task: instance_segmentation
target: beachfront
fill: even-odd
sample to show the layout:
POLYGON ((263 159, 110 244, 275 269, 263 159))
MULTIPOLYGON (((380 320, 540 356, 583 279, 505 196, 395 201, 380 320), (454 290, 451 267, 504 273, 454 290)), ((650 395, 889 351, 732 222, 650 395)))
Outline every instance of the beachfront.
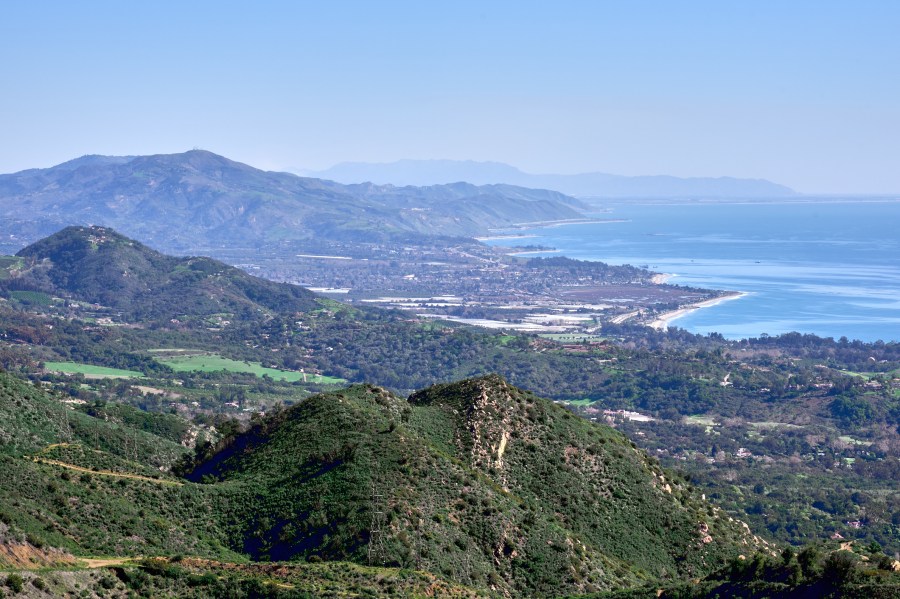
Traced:
POLYGON ((684 306, 676 310, 665 312, 649 323, 648 326, 658 330, 665 330, 670 326, 672 321, 687 315, 697 310, 718 305, 724 302, 741 298, 750 295, 746 292, 732 292, 730 294, 684 306))

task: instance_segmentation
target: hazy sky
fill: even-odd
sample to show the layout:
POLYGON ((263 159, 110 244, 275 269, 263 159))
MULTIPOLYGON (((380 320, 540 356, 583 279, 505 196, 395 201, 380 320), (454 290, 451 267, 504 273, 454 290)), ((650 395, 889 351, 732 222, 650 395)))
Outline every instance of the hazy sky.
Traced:
POLYGON ((177 152, 199 147, 267 169, 321 169, 342 161, 391 161, 403 158, 445 158, 503 161, 535 173, 601 171, 627 175, 730 176, 767 178, 806 192, 900 192, 900 3, 896 1, 582 1, 409 1, 226 2, 20 1, 4 1, 0 26, 0 173, 51 165, 85 154, 144 154, 177 152))

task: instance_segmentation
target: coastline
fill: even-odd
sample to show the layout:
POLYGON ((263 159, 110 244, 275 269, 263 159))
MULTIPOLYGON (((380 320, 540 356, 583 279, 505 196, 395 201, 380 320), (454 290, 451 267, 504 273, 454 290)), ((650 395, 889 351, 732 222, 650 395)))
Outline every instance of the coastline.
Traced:
POLYGON ((509 234, 511 235, 504 235, 484 236, 474 237, 473 239, 480 242, 487 241, 499 240, 516 239, 521 239, 534 238, 538 236, 534 235, 524 235, 526 234, 515 235, 509 234))
POLYGON ((747 292, 731 292, 730 294, 684 306, 676 310, 666 312, 660 315, 648 324, 651 328, 664 331, 669 327, 672 321, 685 316, 697 310, 714 306, 727 301, 739 299, 750 294, 747 292))
MULTIPOLYGON (((629 222, 629 219, 613 219, 593 218, 589 218, 566 219, 559 220, 537 221, 517 223, 504 227, 488 229, 491 233, 496 232, 500 233, 505 231, 522 230, 536 228, 553 228, 571 225, 592 224, 605 224, 625 222, 629 222)), ((529 235, 530 238, 535 235, 529 235)))
POLYGON ((535 254, 554 253, 558 253, 562 251, 558 249, 546 249, 544 250, 532 250, 509 252, 506 253, 507 256, 521 256, 535 254))
POLYGON ((659 285, 668 283, 667 282, 671 279, 676 276, 675 274, 665 273, 656 273, 651 278, 651 283, 659 285))
POLYGON ((525 228, 553 228, 572 225, 589 224, 608 224, 624 222, 629 222, 628 219, 600 219, 588 218, 586 219, 571 219, 555 221, 540 221, 529 223, 520 223, 515 226, 525 228))

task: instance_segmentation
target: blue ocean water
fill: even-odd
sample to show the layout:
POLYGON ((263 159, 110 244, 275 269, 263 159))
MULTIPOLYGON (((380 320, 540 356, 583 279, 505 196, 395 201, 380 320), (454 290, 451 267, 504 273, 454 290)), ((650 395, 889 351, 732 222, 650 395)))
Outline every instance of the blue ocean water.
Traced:
POLYGON ((718 332, 731 339, 795 331, 836 338, 900 342, 900 201, 822 201, 811 202, 729 204, 657 204, 619 203, 609 205, 611 212, 596 216, 624 221, 534 228, 513 233, 534 236, 526 239, 497 239, 486 242, 498 245, 542 245, 557 248, 560 254, 573 258, 648 267, 657 272, 675 274, 669 283, 748 292, 745 297, 695 311, 671 324, 698 333, 718 332))

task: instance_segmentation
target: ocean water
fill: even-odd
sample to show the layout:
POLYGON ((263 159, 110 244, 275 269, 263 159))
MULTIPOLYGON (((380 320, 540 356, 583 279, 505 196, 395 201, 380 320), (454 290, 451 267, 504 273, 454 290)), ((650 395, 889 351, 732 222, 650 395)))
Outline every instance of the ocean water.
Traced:
POLYGON ((573 258, 639 266, 674 275, 669 283, 746 292, 747 296, 693 312, 670 323, 696 333, 717 332, 732 340, 795 331, 838 339, 843 336, 866 341, 900 341, 900 200, 846 201, 832 200, 754 204, 646 204, 621 202, 607 205, 611 212, 595 216, 623 221, 534 228, 507 232, 530 237, 523 239, 494 239, 486 242, 497 245, 539 245, 557 248, 558 253, 538 253, 534 256, 564 255, 573 258))

